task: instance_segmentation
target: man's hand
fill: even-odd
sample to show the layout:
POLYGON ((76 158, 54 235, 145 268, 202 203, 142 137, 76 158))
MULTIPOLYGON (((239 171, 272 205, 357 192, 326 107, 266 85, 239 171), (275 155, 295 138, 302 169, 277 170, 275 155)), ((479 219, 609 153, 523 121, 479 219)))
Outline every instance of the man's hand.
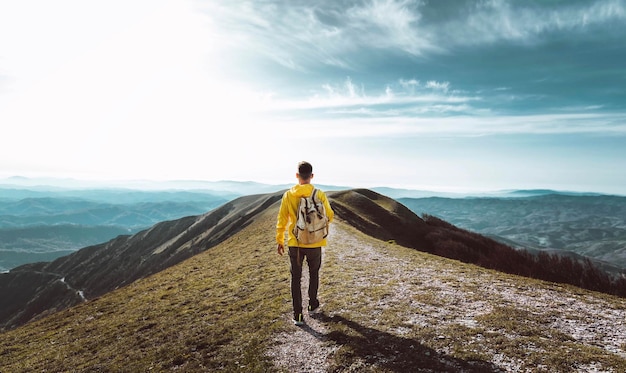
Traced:
POLYGON ((284 253, 284 248, 283 244, 280 244, 280 242, 277 246, 277 253, 282 256, 284 253))

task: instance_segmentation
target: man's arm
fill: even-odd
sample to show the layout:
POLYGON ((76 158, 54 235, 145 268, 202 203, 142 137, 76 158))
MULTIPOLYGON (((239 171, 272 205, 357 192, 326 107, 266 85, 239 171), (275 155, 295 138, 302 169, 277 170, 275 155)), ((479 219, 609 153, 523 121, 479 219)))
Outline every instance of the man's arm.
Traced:
POLYGON ((322 202, 323 202, 327 217, 328 217, 329 221, 329 223, 333 221, 334 217, 334 212, 331 207, 327 197, 325 193, 324 192, 322 202))
POLYGON ((284 252, 285 233, 288 222, 289 217, 288 212, 287 201, 286 199, 287 197, 286 192, 283 196, 277 217, 276 232, 277 250, 278 254, 282 256, 284 252))

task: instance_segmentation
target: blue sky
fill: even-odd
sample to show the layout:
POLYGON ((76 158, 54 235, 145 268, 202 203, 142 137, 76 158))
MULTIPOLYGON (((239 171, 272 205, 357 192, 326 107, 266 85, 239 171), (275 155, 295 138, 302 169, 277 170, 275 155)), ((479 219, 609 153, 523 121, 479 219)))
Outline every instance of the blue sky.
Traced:
POLYGON ((0 124, 3 130, 0 149, 0 176, 53 176, 100 180, 150 179, 245 180, 275 183, 294 182, 295 165, 304 158, 314 164, 315 182, 360 187, 389 186, 448 191, 468 191, 535 188, 626 194, 626 0, 509 1, 499 0, 240 1, 147 0, 143 1, 0 1, 0 124))

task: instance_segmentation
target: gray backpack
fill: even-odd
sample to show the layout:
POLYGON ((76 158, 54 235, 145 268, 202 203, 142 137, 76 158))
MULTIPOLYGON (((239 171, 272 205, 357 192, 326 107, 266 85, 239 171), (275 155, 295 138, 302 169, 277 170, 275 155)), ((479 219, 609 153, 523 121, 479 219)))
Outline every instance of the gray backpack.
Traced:
POLYGON ((297 212, 296 224, 294 225, 293 232, 299 244, 313 244, 321 241, 328 236, 328 232, 329 220, 322 202, 316 199, 316 195, 317 189, 314 189, 310 197, 301 197, 297 212))

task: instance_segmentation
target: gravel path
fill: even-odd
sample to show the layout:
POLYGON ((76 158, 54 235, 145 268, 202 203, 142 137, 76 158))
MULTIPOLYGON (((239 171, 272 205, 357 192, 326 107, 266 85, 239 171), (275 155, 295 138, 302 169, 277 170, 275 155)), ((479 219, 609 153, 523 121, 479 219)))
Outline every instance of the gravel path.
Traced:
MULTIPOLYGON (((435 325, 439 328, 456 325, 473 328, 484 322, 479 318, 492 312, 495 305, 520 310, 541 320, 541 326, 552 333, 558 331, 575 343, 600 348, 626 359, 626 301, 617 307, 601 297, 595 297, 586 292, 563 291, 558 286, 550 287, 521 286, 506 277, 490 271, 463 271, 463 265, 443 265, 437 261, 425 261, 417 266, 405 258, 391 254, 384 247, 388 244, 364 239, 350 228, 339 223, 331 226, 330 240, 324 254, 324 263, 331 260, 342 264, 332 268, 357 268, 365 264, 376 263, 376 271, 368 271, 366 276, 355 276, 349 287, 352 293, 365 294, 381 284, 394 289, 377 298, 372 296, 364 300, 372 306, 368 308, 369 314, 359 319, 363 327, 382 329, 377 316, 396 309, 405 314, 398 316, 406 322, 401 326, 383 331, 400 339, 416 328, 423 328, 435 325), (424 301, 433 294, 436 294, 436 300, 424 301)), ((342 346, 329 337, 329 331, 323 320, 305 316, 307 324, 302 327, 293 327, 276 336, 273 346, 268 352, 278 367, 291 372, 328 372, 332 363, 334 354, 342 346)), ((497 371, 512 372, 522 371, 523 362, 499 351, 491 351, 491 362, 497 371)), ((346 302, 343 309, 323 310, 327 318, 333 314, 353 315, 363 311, 351 302, 346 302)), ((600 372, 593 364, 580 364, 578 372, 600 372)), ((303 270, 303 294, 305 305, 308 275, 303 270)), ((340 276, 322 265, 321 276, 340 276)), ((450 349, 443 347, 435 353, 446 357, 450 349)), ((283 316, 286 323, 291 323, 291 312, 283 316)), ((321 302, 324 302, 324 288, 320 287, 321 302)), ((480 343, 481 334, 475 338, 480 343)))
MULTIPOLYGON (((291 372, 323 373, 327 371, 328 362, 327 361, 340 346, 328 341, 326 337, 328 330, 315 314, 310 316, 305 313, 305 325, 301 326, 295 326, 288 332, 278 334, 275 339, 275 346, 267 353, 271 356, 278 366, 291 372)), ((302 282, 303 298, 303 305, 308 304, 308 296, 307 292, 309 281, 308 270, 304 262, 302 282)), ((292 313, 290 312, 284 315, 285 322, 292 323, 292 313)))

